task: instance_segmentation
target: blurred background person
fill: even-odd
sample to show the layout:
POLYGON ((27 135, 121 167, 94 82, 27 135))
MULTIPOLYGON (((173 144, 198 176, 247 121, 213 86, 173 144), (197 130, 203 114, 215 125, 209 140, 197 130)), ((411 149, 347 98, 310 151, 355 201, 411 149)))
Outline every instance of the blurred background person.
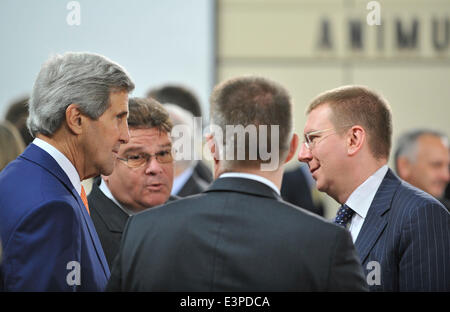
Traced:
MULTIPOLYGON (((157 88, 151 89, 148 91, 147 96, 155 99, 163 105, 168 104, 173 104, 179 106, 184 109, 188 111, 195 117, 202 117, 202 110, 199 102, 194 92, 183 86, 177 85, 171 85, 167 84, 157 88)), ((210 184, 213 180, 212 172, 208 166, 205 162, 200 160, 196 162, 194 167, 194 171, 198 177, 210 184)))
POLYGON ((180 129, 183 130, 183 141, 190 142, 190 155, 185 155, 187 159, 180 159, 175 161, 175 175, 174 184, 172 190, 172 194, 182 197, 200 193, 207 189, 209 182, 205 180, 198 174, 198 170, 194 170, 198 164, 199 160, 197 148, 194 144, 194 130, 195 132, 194 123, 194 116, 188 111, 174 104, 165 104, 164 107, 168 112, 171 120, 174 126, 184 126, 180 129))
POLYGON ((24 151, 25 145, 21 136, 19 132, 11 123, 7 121, 0 122, 0 172, 4 168, 19 155, 24 151))
POLYGON ((32 142, 33 138, 30 133, 27 126, 26 122, 29 114, 28 109, 28 104, 29 98, 28 96, 22 97, 12 102, 9 107, 5 115, 5 119, 15 126, 19 131, 26 146, 32 142))
POLYGON ((430 194, 439 200, 450 210, 450 202, 444 196, 445 188, 450 180, 449 165, 450 167, 449 145, 448 138, 445 134, 429 129, 414 129, 405 133, 398 138, 396 151, 394 157, 396 171, 400 178, 430 194))
POLYGON ((163 105, 169 103, 177 105, 184 109, 188 111, 195 117, 203 117, 201 107, 199 102, 195 94, 190 90, 186 87, 179 85, 172 85, 169 84, 159 87, 151 89, 147 92, 147 96, 155 99, 163 105))
MULTIPOLYGON (((155 99, 131 98, 129 102, 129 112, 128 121, 130 136, 129 142, 120 146, 114 169, 111 175, 107 176, 97 177, 94 181, 91 192, 88 197, 89 206, 91 211, 91 216, 99 237, 107 260, 110 267, 119 249, 122 234, 129 216, 150 208, 164 203, 169 199, 173 181, 173 168, 172 145, 170 134, 172 127, 168 112, 155 99)), ((177 198, 172 196, 172 200, 177 198)))

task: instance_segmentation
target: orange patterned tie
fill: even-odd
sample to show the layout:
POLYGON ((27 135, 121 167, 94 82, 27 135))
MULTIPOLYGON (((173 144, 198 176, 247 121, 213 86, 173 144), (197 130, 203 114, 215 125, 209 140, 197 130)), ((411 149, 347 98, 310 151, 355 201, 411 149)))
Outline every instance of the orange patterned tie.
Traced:
POLYGON ((83 186, 81 186, 81 198, 84 204, 89 215, 90 215, 90 212, 87 198, 85 190, 83 186))

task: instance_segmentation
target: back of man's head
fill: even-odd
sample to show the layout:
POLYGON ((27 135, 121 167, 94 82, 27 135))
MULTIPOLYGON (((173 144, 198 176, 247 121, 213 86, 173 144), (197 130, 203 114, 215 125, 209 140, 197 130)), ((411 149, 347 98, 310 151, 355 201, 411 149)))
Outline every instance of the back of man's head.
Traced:
POLYGON ((263 168, 264 163, 271 163, 276 162, 274 167, 268 170, 273 170, 279 167, 289 151, 293 128, 292 105, 290 96, 287 90, 279 84, 262 77, 248 76, 250 77, 240 77, 228 80, 215 87, 211 96, 211 124, 223 133, 223 140, 216 136, 216 140, 223 144, 223 149, 221 154, 225 168, 246 167, 258 169, 263 168))
POLYGON ((194 117, 201 117, 202 113, 200 104, 196 96, 192 91, 187 88, 183 86, 177 85, 164 85, 164 86, 152 89, 147 93, 147 97, 150 97, 155 99, 163 105, 168 104, 174 104, 179 106, 188 111, 194 115, 194 117))
POLYGON ((383 97, 372 90, 364 86, 359 86, 351 85, 337 88, 327 91, 314 98, 307 110, 308 114, 317 107, 326 104, 330 106, 332 113, 330 120, 339 132, 343 133, 354 125, 359 125, 363 127, 367 133, 369 149, 373 156, 377 159, 388 159, 390 154, 392 131, 392 118, 390 105, 383 97))

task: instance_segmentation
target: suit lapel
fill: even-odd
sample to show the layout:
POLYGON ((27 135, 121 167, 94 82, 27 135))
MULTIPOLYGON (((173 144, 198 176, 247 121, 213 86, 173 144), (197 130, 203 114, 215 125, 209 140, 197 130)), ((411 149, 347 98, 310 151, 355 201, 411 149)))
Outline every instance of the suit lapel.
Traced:
POLYGON ((361 264, 365 261, 368 256, 370 251, 374 246, 383 231, 388 223, 388 217, 386 213, 390 208, 393 197, 400 183, 399 179, 395 177, 391 170, 389 169, 380 186, 373 200, 360 232, 355 243, 355 246, 360 256, 361 264))
POLYGON ((34 144, 30 144, 20 157, 21 157, 35 163, 45 169, 51 174, 55 176, 66 188, 70 192, 77 202, 92 241, 96 252, 101 263, 106 277, 109 277, 109 268, 103 253, 100 253, 98 249, 102 247, 100 243, 92 222, 88 213, 80 196, 75 189, 67 175, 52 156, 42 149, 34 144))

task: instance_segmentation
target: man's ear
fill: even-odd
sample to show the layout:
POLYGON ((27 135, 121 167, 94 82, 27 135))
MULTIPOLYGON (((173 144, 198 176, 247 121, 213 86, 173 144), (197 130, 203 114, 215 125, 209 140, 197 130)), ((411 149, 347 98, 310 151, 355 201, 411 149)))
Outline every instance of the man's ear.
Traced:
POLYGON ((408 158, 403 156, 399 156, 397 160, 396 166, 398 175, 401 179, 408 180, 411 175, 411 164, 408 158))
POLYGON ((66 123, 68 127, 73 133, 78 135, 82 133, 82 125, 84 121, 84 118, 86 118, 81 112, 78 105, 76 104, 71 104, 66 108, 65 115, 66 119, 66 123))
POLYGON ((362 148, 364 143, 366 139, 366 133, 363 127, 359 126, 360 125, 355 125, 350 128, 347 132, 347 141, 346 139, 347 145, 347 152, 349 156, 352 156, 358 153, 358 151, 362 148))
POLYGON ((215 165, 216 164, 217 164, 219 160, 219 154, 220 152, 215 138, 213 134, 210 134, 206 135, 206 143, 213 159, 215 165))
POLYGON ((220 164, 220 152, 219 147, 215 138, 213 134, 209 134, 207 135, 206 136, 206 143, 208 147, 212 157, 213 163, 213 173, 214 179, 217 179, 221 173, 220 164))
POLYGON ((299 138, 297 134, 295 133, 294 133, 290 143, 289 151, 286 160, 283 162, 285 163, 289 162, 293 157, 295 154, 296 156, 296 151, 298 147, 299 143, 299 138))

